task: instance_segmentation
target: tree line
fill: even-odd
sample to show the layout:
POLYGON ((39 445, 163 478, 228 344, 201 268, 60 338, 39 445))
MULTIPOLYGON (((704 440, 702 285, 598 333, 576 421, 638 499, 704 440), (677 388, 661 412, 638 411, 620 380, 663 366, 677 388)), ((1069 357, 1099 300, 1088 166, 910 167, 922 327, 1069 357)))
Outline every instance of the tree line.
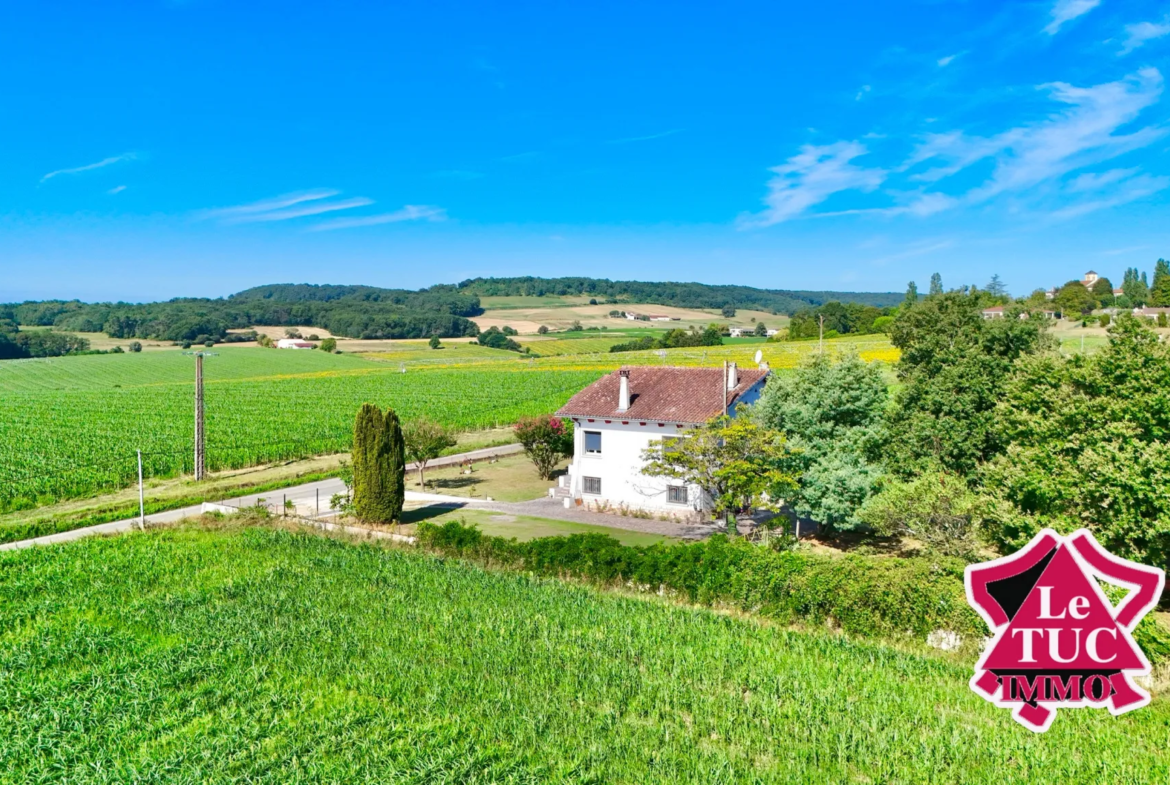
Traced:
POLYGON ((77 332, 103 332, 114 338, 133 338, 196 343, 225 340, 229 331, 256 325, 299 324, 322 328, 340 336, 369 339, 477 336, 478 328, 468 317, 482 312, 477 297, 448 286, 415 292, 364 287, 295 285, 283 284, 250 289, 227 298, 181 298, 163 302, 141 304, 121 303, 85 303, 78 301, 35 301, 0 306, 0 317, 18 326, 52 326, 59 330, 77 332))
POLYGON ((897 293, 862 293, 765 289, 731 285, 712 285, 697 283, 621 281, 583 277, 546 278, 528 277, 478 278, 465 280, 458 284, 458 291, 484 296, 586 296, 604 298, 607 302, 650 303, 702 309, 728 309, 733 317, 736 308, 767 311, 778 314, 790 314, 834 300, 841 302, 866 304, 881 307, 895 305, 901 298, 897 293))

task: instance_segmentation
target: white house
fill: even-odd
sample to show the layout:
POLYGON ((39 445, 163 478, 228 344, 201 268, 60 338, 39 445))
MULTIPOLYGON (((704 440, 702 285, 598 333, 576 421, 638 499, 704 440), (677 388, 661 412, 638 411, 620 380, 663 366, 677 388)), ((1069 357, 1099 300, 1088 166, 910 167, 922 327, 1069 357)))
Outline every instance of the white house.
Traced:
POLYGON ((315 348, 315 344, 298 339, 286 338, 277 340, 277 349, 311 349, 315 348))
POLYGON ((769 375, 767 370, 739 370, 732 363, 725 378, 723 368, 689 368, 662 366, 625 367, 608 375, 576 394, 556 414, 574 421, 574 456, 559 493, 594 508, 642 510, 659 515, 688 518, 711 506, 698 488, 669 479, 642 475, 643 451, 657 440, 677 438, 726 410, 734 416, 736 406, 756 402, 769 375))

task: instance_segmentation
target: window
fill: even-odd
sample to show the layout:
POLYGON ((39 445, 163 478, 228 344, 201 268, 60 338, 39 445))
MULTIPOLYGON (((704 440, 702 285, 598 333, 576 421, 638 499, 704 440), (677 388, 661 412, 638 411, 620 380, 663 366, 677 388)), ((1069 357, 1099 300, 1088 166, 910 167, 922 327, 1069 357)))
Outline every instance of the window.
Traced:
POLYGON ((688 492, 686 486, 668 486, 667 491, 667 499, 668 503, 677 504, 687 504, 688 500, 688 492))
POLYGON ((584 435, 585 437, 585 452, 588 454, 601 454, 601 433, 594 431, 586 431, 584 435))
POLYGON ((584 494, 597 495, 601 495, 601 479, 597 477, 589 477, 587 476, 582 478, 584 483, 583 490, 584 494))

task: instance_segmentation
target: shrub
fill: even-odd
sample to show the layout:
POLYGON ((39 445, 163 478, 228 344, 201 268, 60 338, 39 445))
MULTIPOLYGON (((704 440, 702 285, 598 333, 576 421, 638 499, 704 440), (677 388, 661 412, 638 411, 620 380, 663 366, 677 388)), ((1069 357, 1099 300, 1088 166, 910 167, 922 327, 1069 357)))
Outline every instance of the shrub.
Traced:
POLYGON ((209 339, 204 342, 204 346, 209 348, 214 347, 215 343, 213 340, 209 339))
POLYGON ((1164 312, 1157 314, 1157 327, 1164 328, 1168 326, 1168 321, 1167 314, 1164 312))
POLYGON ((330 353, 336 352, 337 346, 337 342, 335 338, 330 337, 325 339, 319 344, 318 349, 330 353))
POLYGON ((129 351, 133 353, 137 353, 142 351, 142 344, 137 341, 132 341, 128 346, 129 351))
POLYGON ((1105 313, 1100 315, 1099 320, 1099 325, 1102 327, 1108 327, 1111 321, 1111 317, 1109 313, 1105 313))
POLYGON ((547 334, 549 332, 549 328, 545 325, 541 325, 537 330, 538 334, 543 335, 547 334))
POLYGON ((432 336, 428 343, 429 347, 433 350, 436 350, 442 348, 440 340, 438 336, 432 336))
POLYGON ((525 452, 532 461, 541 479, 549 479, 558 462, 564 457, 572 455, 573 447, 572 425, 561 419, 547 414, 520 420, 515 426, 515 433, 525 452))
POLYGON ((986 627, 966 603, 963 581, 963 561, 946 558, 896 558, 880 556, 834 556, 773 550, 719 535, 697 544, 625 546, 605 534, 583 534, 519 542, 491 536, 455 521, 440 526, 422 522, 417 528, 418 545, 438 553, 550 576, 571 577, 602 585, 618 583, 677 592, 690 602, 730 605, 788 623, 822 624, 830 619, 847 632, 863 635, 893 637, 911 634, 921 639, 940 628, 967 636, 986 635, 986 627))
POLYGON ((860 520, 882 535, 909 535, 941 553, 954 556, 967 556, 975 550, 975 533, 980 517, 980 500, 959 476, 944 472, 929 472, 906 482, 891 481, 881 492, 867 501, 858 513, 860 520))

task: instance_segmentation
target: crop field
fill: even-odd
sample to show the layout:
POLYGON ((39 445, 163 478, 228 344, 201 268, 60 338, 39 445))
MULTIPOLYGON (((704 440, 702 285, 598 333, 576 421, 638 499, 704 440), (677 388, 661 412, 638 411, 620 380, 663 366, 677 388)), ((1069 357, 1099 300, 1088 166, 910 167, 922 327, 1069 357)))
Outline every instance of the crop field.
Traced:
POLYGON ((142 783, 198 782, 699 783, 777 782, 1164 783, 1170 780, 1170 705, 1164 697, 1120 719, 1098 710, 1063 710, 1048 733, 1037 737, 973 694, 967 686, 970 664, 948 655, 926 656, 824 633, 804 633, 653 599, 632 598, 519 574, 487 572, 458 562, 266 529, 230 527, 218 531, 186 528, 0 554, 0 779, 7 782, 142 783))
MULTIPOLYGON (((354 413, 366 401, 394 408, 404 420, 425 415, 465 431, 513 422, 521 416, 552 411, 598 375, 591 370, 531 374, 518 364, 507 369, 443 370, 414 369, 404 374, 381 363, 309 352, 240 349, 205 360, 206 466, 211 471, 349 450, 354 413)), ((0 393, 0 511, 127 486, 136 478, 136 450, 142 450, 146 477, 168 477, 192 471, 194 407, 191 357, 159 352, 125 361, 126 355, 87 356, 37 364, 16 363, 17 371, 6 370, 0 393)))
POLYGON ((542 357, 551 356, 585 354, 608 353, 611 346, 634 339, 619 334, 602 337, 592 337, 596 334, 590 333, 591 337, 586 338, 575 338, 544 340, 520 340, 521 344, 542 357))

